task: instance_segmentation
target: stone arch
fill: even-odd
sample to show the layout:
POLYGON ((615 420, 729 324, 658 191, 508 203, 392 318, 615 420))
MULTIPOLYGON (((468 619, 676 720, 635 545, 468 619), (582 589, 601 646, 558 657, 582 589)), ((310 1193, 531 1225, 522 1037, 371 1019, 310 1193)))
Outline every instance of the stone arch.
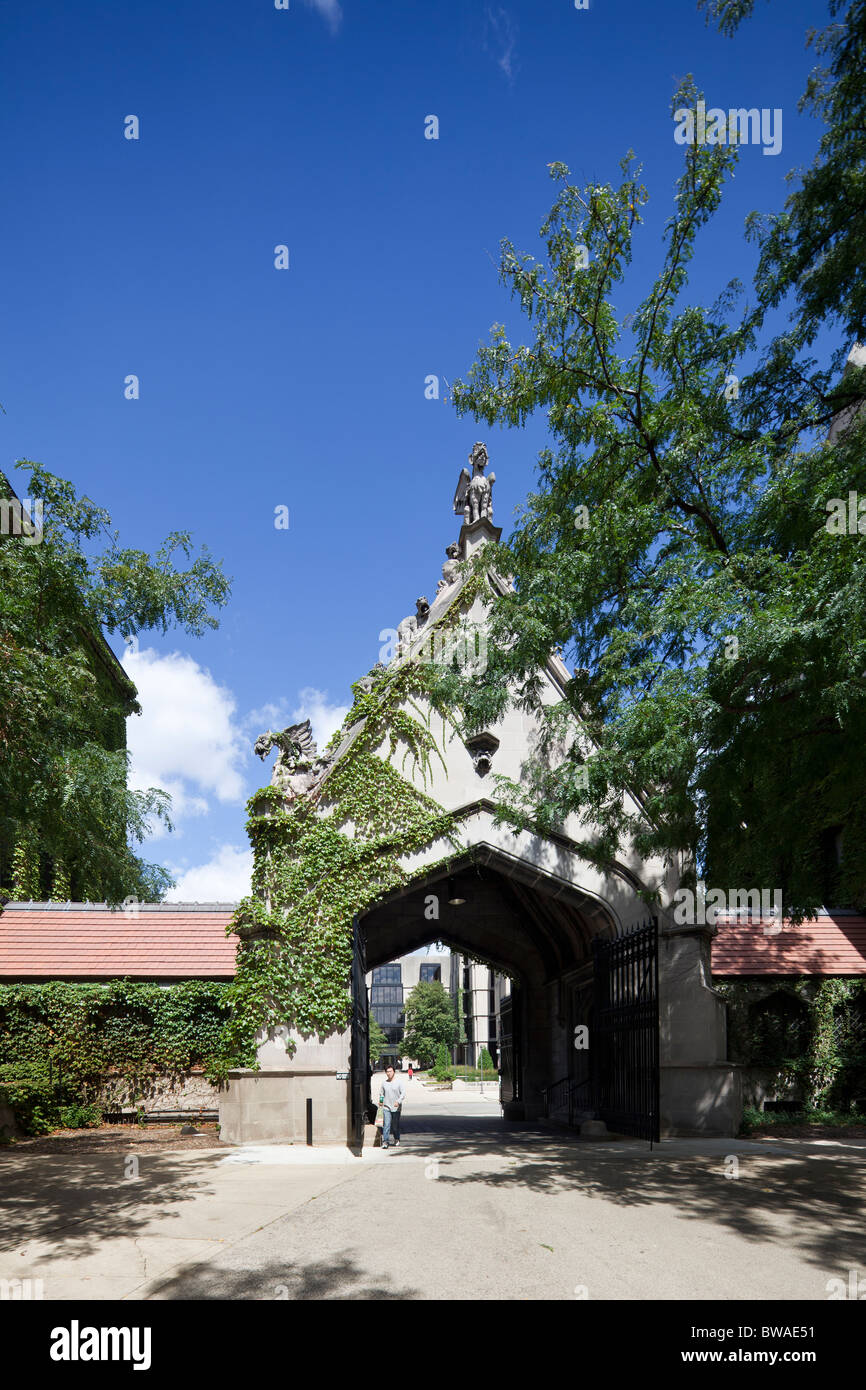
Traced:
POLYGON ((358 919, 366 941, 366 963, 368 970, 435 940, 485 960, 515 981, 514 1004, 520 1011, 522 1113, 531 1118, 542 1113, 544 1089, 574 1070, 570 1037, 574 1025, 573 982, 591 973, 591 942, 594 935, 615 936, 618 924, 610 907, 592 893, 491 846, 480 845, 415 877, 400 890, 377 903, 358 919), (461 906, 450 906, 448 896, 451 891, 465 900, 461 906))

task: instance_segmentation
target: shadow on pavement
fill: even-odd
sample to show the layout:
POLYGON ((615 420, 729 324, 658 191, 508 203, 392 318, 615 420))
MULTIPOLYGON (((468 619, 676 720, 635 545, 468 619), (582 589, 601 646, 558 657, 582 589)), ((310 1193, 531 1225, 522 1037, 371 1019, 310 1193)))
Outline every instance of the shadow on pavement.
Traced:
POLYGON ((668 1206, 681 1218, 723 1225, 750 1241, 795 1246, 804 1257, 821 1268, 866 1265, 866 1240, 863 1220, 866 1155, 862 1148, 808 1149, 796 1142, 765 1145, 760 1153, 737 1153, 738 1177, 733 1177, 723 1141, 714 1141, 708 1152, 685 1155, 667 1150, 664 1142, 651 1151, 636 1141, 612 1137, 599 1144, 526 1123, 505 1122, 497 1116, 466 1117, 432 1113, 406 1114, 402 1129, 406 1142, 392 1161, 399 1162, 402 1154, 440 1159, 439 1182, 456 1187, 475 1184, 491 1189, 519 1189, 549 1195, 574 1192, 621 1206, 668 1206), (495 1155, 503 1162, 485 1169, 484 1161, 495 1155), (477 1170, 464 1166, 470 1160, 480 1160, 477 1170), (449 1166, 460 1162, 464 1171, 449 1166))
POLYGON ((66 1255, 79 1256, 95 1252, 106 1238, 133 1237, 156 1216, 180 1215, 180 1208, 194 1197, 209 1193, 208 1177, 223 1153, 186 1157, 181 1165, 170 1153, 153 1153, 140 1157, 138 1180, 125 1174, 135 1168, 126 1161, 133 1155, 65 1155, 59 1163, 54 1155, 21 1163, 0 1155, 0 1252, 11 1252, 33 1241, 63 1238, 66 1255))
POLYGON ((196 1264, 184 1267, 150 1287, 146 1296, 148 1300, 206 1300, 219 1299, 242 1300, 319 1300, 333 1298, 344 1300, 375 1301, 387 1299, 417 1299, 424 1296, 416 1289, 398 1287, 378 1273, 374 1280, 348 1254, 340 1253, 330 1259, 304 1265, 272 1263, 253 1269, 235 1269, 196 1264))

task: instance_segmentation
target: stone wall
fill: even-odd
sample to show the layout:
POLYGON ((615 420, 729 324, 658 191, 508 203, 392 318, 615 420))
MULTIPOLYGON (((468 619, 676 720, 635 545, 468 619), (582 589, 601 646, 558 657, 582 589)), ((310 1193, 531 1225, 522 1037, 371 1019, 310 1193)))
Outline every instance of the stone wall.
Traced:
POLYGON ((151 1078, 145 1083, 134 1087, 126 1080, 105 1078, 97 1093, 96 1102, 106 1112, 117 1110, 142 1110, 146 1113, 177 1110, 196 1114, 200 1110, 218 1110, 220 1101, 220 1088, 206 1080, 202 1070, 198 1069, 183 1075, 164 1075, 151 1078))

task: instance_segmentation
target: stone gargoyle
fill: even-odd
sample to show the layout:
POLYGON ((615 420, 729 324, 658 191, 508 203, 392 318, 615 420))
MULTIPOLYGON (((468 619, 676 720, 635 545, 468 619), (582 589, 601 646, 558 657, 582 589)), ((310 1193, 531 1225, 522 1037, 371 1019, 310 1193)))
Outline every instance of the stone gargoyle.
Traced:
POLYGON ((290 726, 280 732, 267 731, 255 741, 254 751, 263 761, 275 746, 279 751, 272 771, 271 784, 279 790, 289 799, 294 799, 308 791, 314 780, 313 764, 317 761, 317 747, 312 735, 310 720, 306 720, 301 723, 290 726))

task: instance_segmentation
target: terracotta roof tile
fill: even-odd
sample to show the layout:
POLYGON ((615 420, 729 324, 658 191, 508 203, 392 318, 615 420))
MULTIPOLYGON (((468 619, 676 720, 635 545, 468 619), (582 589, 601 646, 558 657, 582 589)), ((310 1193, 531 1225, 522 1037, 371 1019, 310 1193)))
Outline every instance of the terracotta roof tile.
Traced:
POLYGON ((712 943, 712 973, 717 976, 764 975, 866 975, 866 917, 846 912, 822 913, 816 920, 794 927, 778 923, 772 919, 752 919, 720 918, 717 932, 712 943))
POLYGON ((233 904, 205 905, 142 905, 135 917, 107 909, 101 904, 9 904, 0 915, 0 980, 100 978, 233 978, 238 939, 224 933, 233 911, 233 904))

